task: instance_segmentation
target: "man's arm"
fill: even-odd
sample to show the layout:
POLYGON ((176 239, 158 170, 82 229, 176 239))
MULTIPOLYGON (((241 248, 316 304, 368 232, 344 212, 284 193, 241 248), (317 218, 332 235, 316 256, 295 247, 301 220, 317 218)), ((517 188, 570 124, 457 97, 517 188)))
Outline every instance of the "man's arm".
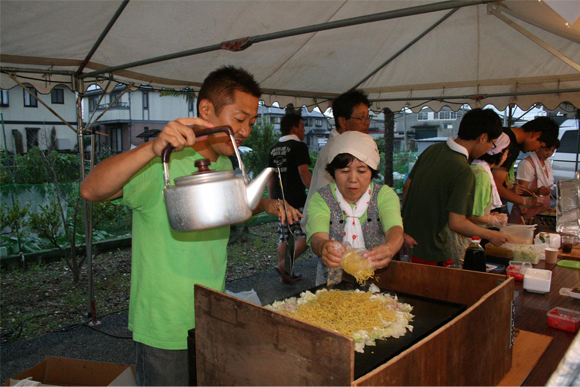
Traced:
POLYGON ((312 176, 307 164, 303 164, 299 166, 298 167, 298 171, 302 182, 308 190, 310 187, 312 176))
POLYGON ((466 215, 462 215, 451 212, 449 214, 449 229, 466 237, 478 236, 482 238, 490 241, 493 245, 500 246, 504 243, 508 242, 508 238, 506 234, 501 233, 497 231, 487 229, 476 225, 467 219, 466 215))
POLYGON ((154 141, 145 143, 134 149, 109 158, 99 163, 89 174, 81 184, 81 196, 85 199, 93 202, 111 200, 122 196, 123 186, 144 166, 155 157, 160 156, 163 149, 170 143, 178 151, 187 146, 193 146, 196 138, 192 127, 201 128, 213 127, 214 126, 200 118, 180 118, 169 123, 154 141))
POLYGON ((524 205, 525 201, 523 197, 510 190, 504 186, 504 184, 508 171, 503 168, 494 168, 492 172, 496 185, 499 194, 501 198, 510 202, 520 205, 524 205))

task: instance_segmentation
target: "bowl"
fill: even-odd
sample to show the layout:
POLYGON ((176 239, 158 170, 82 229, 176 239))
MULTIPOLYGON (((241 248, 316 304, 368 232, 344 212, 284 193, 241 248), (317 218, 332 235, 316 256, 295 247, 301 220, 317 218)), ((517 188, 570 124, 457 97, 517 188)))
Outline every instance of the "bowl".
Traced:
POLYGON ((550 290, 552 272, 549 270, 530 268, 532 269, 527 269, 524 275, 523 286, 527 291, 537 293, 544 294, 549 292, 550 290))

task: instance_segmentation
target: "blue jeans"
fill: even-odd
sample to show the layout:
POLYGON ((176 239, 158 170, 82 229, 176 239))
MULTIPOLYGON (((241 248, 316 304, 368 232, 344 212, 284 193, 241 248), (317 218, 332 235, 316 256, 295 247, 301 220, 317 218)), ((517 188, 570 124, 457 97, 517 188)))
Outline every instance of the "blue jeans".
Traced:
POLYGON ((188 350, 168 350, 152 347, 135 341, 136 366, 137 386, 189 386, 189 371, 188 350))

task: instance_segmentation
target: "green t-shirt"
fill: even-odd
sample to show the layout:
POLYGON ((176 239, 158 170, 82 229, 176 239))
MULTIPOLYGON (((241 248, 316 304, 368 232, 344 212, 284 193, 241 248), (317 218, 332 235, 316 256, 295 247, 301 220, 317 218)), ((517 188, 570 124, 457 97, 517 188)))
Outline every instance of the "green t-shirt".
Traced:
MULTIPOLYGON (((187 349, 187 331, 195 327, 194 298, 194 284, 200 284, 219 291, 225 291, 225 275, 227 263, 227 246, 230 230, 229 225, 209 230, 187 232, 170 230, 164 196, 163 168, 161 160, 158 156, 136 174, 124 187, 121 203, 133 208, 132 245, 132 264, 129 321, 129 329, 133 331, 133 340, 155 347, 165 349, 187 349)), ((203 158, 190 147, 171 154, 170 175, 172 179, 193 173, 198 169, 194 167, 195 160, 203 158)), ((211 170, 233 170, 229 158, 221 156, 216 162, 210 165, 211 170)))
MULTIPOLYGON (((308 213, 308 220, 306 225, 307 241, 309 246, 312 235, 318 232, 322 232, 329 233, 330 227, 330 210, 327 204, 319 192, 315 192, 308 203, 307 211, 308 213)), ((377 198, 377 204, 379 211, 379 216, 384 232, 388 231, 392 226, 403 226, 400 210, 400 203, 397 194, 389 187, 384 185, 379 192, 377 198)), ((360 219, 361 225, 365 221, 367 217, 366 211, 360 219)), ((332 195, 336 198, 334 191, 335 183, 330 183, 332 195)), ((374 183, 371 183, 371 196, 375 187, 374 183)), ((343 215, 343 220, 347 217, 343 215)))
POLYGON ((416 240, 418 244, 413 250, 413 255, 424 260, 436 262, 443 261, 450 259, 448 231, 449 212, 468 216, 472 215, 474 192, 475 178, 465 155, 452 150, 446 143, 441 143, 430 146, 420 155, 409 176, 411 183, 404 202, 402 212, 405 232, 416 240))
POLYGON ((489 205, 492 199, 491 188, 491 180, 489 175, 484 168, 478 165, 471 165, 472 170, 475 176, 475 180, 474 201, 472 215, 475 216, 482 216, 487 215, 485 211, 489 205))

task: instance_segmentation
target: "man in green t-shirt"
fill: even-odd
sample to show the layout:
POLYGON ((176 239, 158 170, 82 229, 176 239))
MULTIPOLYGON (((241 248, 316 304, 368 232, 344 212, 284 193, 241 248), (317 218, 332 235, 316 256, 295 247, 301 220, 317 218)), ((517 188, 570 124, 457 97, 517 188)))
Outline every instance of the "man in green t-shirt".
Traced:
POLYGON ((495 245, 500 245, 507 241, 507 236, 499 232, 479 227, 466 218, 472 215, 475 179, 470 166, 470 159, 475 159, 487 152, 493 145, 493 141, 502 133, 501 121, 498 115, 490 109, 474 109, 465 114, 462 119, 456 139, 449 138, 447 142, 430 146, 420 155, 404 185, 402 214, 405 231, 405 246, 414 247, 412 262, 447 266, 451 265, 448 234, 450 229, 466 237, 479 236, 488 240, 495 245))
MULTIPOLYGON (((188 380, 190 375, 187 346, 188 331, 195 327, 194 299, 194 285, 199 284, 224 292, 229 226, 200 231, 174 231, 170 228, 163 195, 164 182, 163 166, 160 157, 162 150, 170 143, 174 148, 169 165, 171 179, 196 173, 195 160, 203 158, 210 159, 210 170, 233 170, 228 157, 234 154, 234 146, 239 146, 247 138, 258 115, 258 105, 261 89, 251 74, 240 68, 224 66, 209 74, 198 93, 198 118, 180 118, 168 123, 158 137, 131 150, 105 160, 98 164, 82 183, 81 196, 89 201, 104 201, 120 198, 121 203, 133 209, 132 267, 129 316, 129 324, 136 346, 137 384, 142 385, 195 385, 196 380, 188 380), (233 128, 236 145, 232 144, 228 136, 222 133, 196 139, 195 130, 229 124, 233 128)), ((281 217, 285 222, 285 213, 279 210, 278 201, 262 198, 254 213, 262 211, 281 217)), ((289 206, 290 223, 299 221, 300 213, 289 206)))

